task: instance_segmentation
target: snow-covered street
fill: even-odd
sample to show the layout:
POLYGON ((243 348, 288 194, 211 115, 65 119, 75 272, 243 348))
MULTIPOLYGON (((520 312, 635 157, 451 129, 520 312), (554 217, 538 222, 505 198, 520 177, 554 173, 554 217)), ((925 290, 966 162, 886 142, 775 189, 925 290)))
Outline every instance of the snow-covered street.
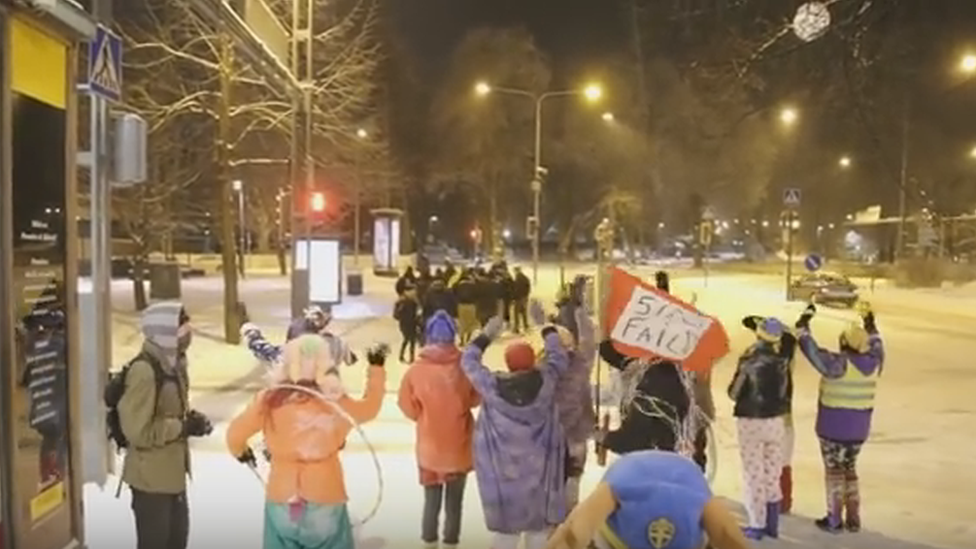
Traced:
MULTIPOLYGON (((976 485, 974 421, 976 417, 976 372, 972 359, 976 354, 976 291, 908 291, 880 286, 862 296, 873 302, 888 354, 878 396, 872 436, 860 461, 865 533, 835 537, 817 532, 810 521, 823 515, 822 465, 813 428, 818 378, 803 358, 797 361, 794 406, 797 435, 795 458, 795 516, 787 519, 784 538, 777 542, 763 541, 760 547, 841 547, 852 549, 941 547, 963 549, 976 548, 976 485)), ((215 277, 184 280, 184 299, 198 333, 190 353, 193 405, 219 423, 213 437, 196 445, 190 502, 192 517, 191 548, 202 549, 218 544, 242 548, 260 547, 262 520, 262 487, 251 472, 223 450, 223 427, 260 386, 262 370, 244 349, 222 344, 221 281, 215 277)), ((715 275, 705 284, 699 273, 675 274, 674 292, 686 299, 695 292, 699 308, 721 319, 733 340, 733 353, 717 366, 714 389, 720 415, 715 427, 720 460, 714 491, 732 500, 740 499, 739 459, 726 386, 732 374, 735 358, 753 337, 738 322, 747 314, 775 315, 792 324, 804 305, 784 303, 781 278, 756 275, 715 275)), ((405 367, 391 357, 386 398, 381 416, 364 429, 378 451, 384 483, 379 514, 361 530, 362 547, 418 548, 422 497, 413 454, 413 427, 397 410, 394 396, 405 367)), ((349 299, 334 310, 334 329, 358 350, 380 340, 399 345, 399 335, 391 314, 394 298, 393 281, 366 276, 366 295, 349 299)), ((133 546, 134 535, 126 492, 116 501, 114 481, 104 488, 89 486, 86 492, 86 524, 90 546, 96 549, 133 546)), ((287 278, 252 277, 242 283, 242 295, 254 321, 266 329, 272 340, 282 340, 289 315, 287 278)), ((353 514, 367 513, 378 492, 377 475, 365 443, 352 437, 343 458, 353 514)), ((114 289, 114 362, 120 364, 132 356, 140 342, 137 317, 132 311, 130 286, 122 283, 114 289)), ((489 547, 473 476, 467 490, 462 547, 489 547)), ((812 323, 813 332, 824 346, 835 346, 841 328, 856 318, 853 311, 822 309, 812 323)), ((551 302, 557 277, 553 268, 543 270, 536 295, 551 302)), ((354 365, 343 372, 348 387, 355 392, 363 387, 363 368, 354 365)), ((602 470, 591 461, 583 489, 597 482, 602 470)), ((501 365, 499 345, 489 352, 489 361, 501 365)))

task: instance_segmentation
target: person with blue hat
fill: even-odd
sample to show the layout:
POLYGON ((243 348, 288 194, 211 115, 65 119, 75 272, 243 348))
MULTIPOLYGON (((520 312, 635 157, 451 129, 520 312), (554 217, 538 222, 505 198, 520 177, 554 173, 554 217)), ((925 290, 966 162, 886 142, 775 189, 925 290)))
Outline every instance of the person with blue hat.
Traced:
POLYGON ((667 451, 647 450, 627 454, 610 465, 602 480, 590 495, 580 503, 548 540, 546 549, 700 549, 707 547, 718 549, 747 549, 751 546, 738 526, 734 517, 721 500, 714 497, 699 466, 689 458, 667 451))
POLYGON ((447 549, 457 547, 460 539, 463 501, 468 473, 473 470, 473 442, 475 421, 471 410, 480 404, 480 398, 460 366, 462 354, 456 344, 458 333, 454 319, 445 311, 439 309, 427 322, 425 328, 425 344, 416 360, 404 374, 398 393, 398 406, 405 416, 416 424, 416 454, 419 471, 419 482, 423 488, 424 502, 421 525, 421 537, 425 547, 447 549), (444 515, 443 537, 439 531, 442 510, 444 515))
POLYGON ((734 410, 743 472, 744 502, 749 523, 744 529, 745 536, 757 540, 767 536, 777 539, 781 499, 780 474, 783 462, 783 441, 785 437, 784 416, 789 412, 791 389, 790 365, 791 357, 783 352, 784 338, 789 333, 784 324, 775 318, 746 317, 742 324, 756 333, 756 342, 746 350, 739 359, 737 369, 728 388, 728 394, 735 403, 734 410))

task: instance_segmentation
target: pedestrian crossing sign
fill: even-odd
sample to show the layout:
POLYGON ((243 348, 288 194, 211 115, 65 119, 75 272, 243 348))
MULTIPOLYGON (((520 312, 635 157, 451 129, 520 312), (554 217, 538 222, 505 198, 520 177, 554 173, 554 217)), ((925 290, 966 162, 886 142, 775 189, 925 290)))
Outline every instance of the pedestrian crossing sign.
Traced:
POLYGON ((785 206, 792 207, 796 207, 800 206, 802 195, 801 190, 796 188, 789 188, 784 190, 783 195, 783 201, 785 206))
POLYGON ((89 45, 89 59, 88 82, 90 91, 112 101, 120 101, 122 94, 122 43, 120 38, 104 27, 99 26, 93 39, 89 45))

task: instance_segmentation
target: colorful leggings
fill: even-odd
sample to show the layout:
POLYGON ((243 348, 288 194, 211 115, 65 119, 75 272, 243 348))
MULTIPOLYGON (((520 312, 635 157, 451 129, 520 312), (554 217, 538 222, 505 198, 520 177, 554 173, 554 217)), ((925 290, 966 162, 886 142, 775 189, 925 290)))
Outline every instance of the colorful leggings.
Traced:
POLYGON ((849 524, 860 525, 860 517, 859 513, 860 501, 858 479, 856 468, 857 458, 864 443, 859 442, 839 442, 820 438, 821 451, 825 470, 825 484, 826 490, 827 516, 832 526, 838 526, 844 521, 844 513, 846 509, 846 519, 849 524))
POLYGON ((767 419, 739 418, 736 421, 743 472, 743 482, 745 494, 745 506, 750 527, 761 528, 766 527, 768 505, 780 501, 782 497, 779 481, 782 467, 782 448, 785 426, 781 416, 767 419))
POLYGON ((308 502, 301 502, 297 504, 266 502, 263 549, 354 549, 354 544, 352 527, 346 505, 321 505, 308 502))

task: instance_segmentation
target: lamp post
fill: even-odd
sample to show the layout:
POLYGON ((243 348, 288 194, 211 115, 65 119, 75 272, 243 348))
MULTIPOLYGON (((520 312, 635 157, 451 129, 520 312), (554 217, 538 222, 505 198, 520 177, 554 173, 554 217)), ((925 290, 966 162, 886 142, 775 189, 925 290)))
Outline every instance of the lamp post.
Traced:
POLYGON ((240 250, 239 273, 243 279, 246 275, 245 263, 248 249, 248 235, 245 220, 245 202, 243 181, 238 179, 232 182, 232 187, 238 198, 238 215, 240 250))
MULTIPOLYGON (((357 180, 354 195, 354 265, 358 267, 360 258, 361 232, 361 189, 362 177, 361 172, 363 163, 362 160, 362 150, 357 155, 357 180)), ((369 133, 363 128, 359 128, 356 132, 356 136, 362 144, 369 138, 369 133)))
POLYGON ((534 142, 534 166, 531 187, 533 194, 533 225, 532 243, 533 265, 533 285, 538 284, 538 272, 541 224, 540 219, 541 195, 543 179, 546 171, 541 162, 542 130, 542 109, 546 100, 557 97, 578 96, 583 95, 589 102, 595 102, 601 99, 603 92, 599 85, 591 84, 580 90, 547 91, 541 94, 519 89, 492 86, 484 82, 478 82, 475 87, 476 93, 481 96, 497 93, 525 97, 535 101, 534 125, 535 129, 534 142))
MULTIPOLYGON (((791 294, 794 242, 794 232, 799 227, 799 223, 795 218, 796 213, 795 209, 795 205, 787 205, 787 213, 785 225, 787 232, 786 253, 787 251, 786 278, 785 282, 786 290, 786 297, 787 301, 791 301, 791 294)), ((799 117, 798 113, 794 108, 787 107, 782 110, 780 114, 780 121, 787 129, 791 129, 796 123, 799 117)))

